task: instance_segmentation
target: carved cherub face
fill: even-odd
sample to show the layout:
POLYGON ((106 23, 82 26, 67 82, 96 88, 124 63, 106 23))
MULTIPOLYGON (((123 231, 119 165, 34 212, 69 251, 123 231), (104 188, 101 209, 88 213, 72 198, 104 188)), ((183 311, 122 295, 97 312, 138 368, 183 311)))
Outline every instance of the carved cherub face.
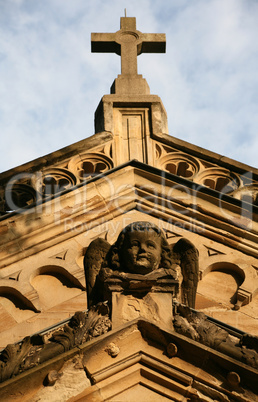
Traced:
POLYGON ((149 230, 147 231, 134 231, 126 233, 125 236, 121 252, 123 263, 125 267, 127 272, 142 274, 146 274, 158 268, 160 263, 161 257, 162 246, 161 241, 161 237, 153 230, 149 230))

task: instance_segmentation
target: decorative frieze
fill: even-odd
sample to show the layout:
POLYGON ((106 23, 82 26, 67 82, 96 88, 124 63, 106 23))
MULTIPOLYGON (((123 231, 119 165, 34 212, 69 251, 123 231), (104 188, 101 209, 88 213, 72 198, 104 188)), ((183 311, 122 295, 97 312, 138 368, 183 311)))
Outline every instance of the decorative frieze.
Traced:
POLYGON ((199 184, 241 200, 256 205, 258 204, 258 183, 252 176, 252 172, 247 172, 242 175, 233 171, 221 167, 217 164, 209 162, 203 159, 195 157, 171 147, 155 142, 156 160, 156 166, 162 170, 187 179, 199 184))
POLYGON ((40 169, 32 173, 28 171, 12 176, 8 182, 4 182, 0 188, 0 213, 3 214, 39 203, 50 196, 60 193, 99 174, 105 174, 111 169, 131 159, 136 159, 147 164, 153 165, 161 170, 186 179, 198 184, 220 192, 254 205, 258 205, 258 184, 257 177, 250 172, 239 173, 222 167, 215 163, 180 150, 175 147, 166 145, 151 139, 151 127, 149 127, 149 111, 145 108, 124 108, 118 107, 114 108, 115 118, 115 131, 113 139, 100 147, 94 147, 65 160, 61 160, 50 167, 40 169), (128 139, 130 136, 130 144, 128 139))

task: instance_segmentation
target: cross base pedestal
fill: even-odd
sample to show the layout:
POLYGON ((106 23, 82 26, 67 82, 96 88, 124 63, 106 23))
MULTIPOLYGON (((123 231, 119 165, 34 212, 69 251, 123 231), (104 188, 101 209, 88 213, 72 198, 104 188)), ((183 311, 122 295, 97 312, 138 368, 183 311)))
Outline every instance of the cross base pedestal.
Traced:
POLYGON ((150 93, 150 89, 146 79, 143 78, 142 75, 119 75, 114 81, 112 85, 110 90, 111 94, 124 95, 149 95, 150 93))

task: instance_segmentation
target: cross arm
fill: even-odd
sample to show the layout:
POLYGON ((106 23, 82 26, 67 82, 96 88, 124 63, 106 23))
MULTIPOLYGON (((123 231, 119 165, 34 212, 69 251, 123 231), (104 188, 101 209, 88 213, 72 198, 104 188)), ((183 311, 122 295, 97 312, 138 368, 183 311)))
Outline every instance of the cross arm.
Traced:
POLYGON ((165 53, 166 51, 166 35, 164 34, 144 34, 143 36, 142 43, 140 47, 138 47, 138 52, 137 50, 138 55, 142 53, 165 53))
POLYGON ((111 53, 115 53, 119 55, 121 54, 121 49, 120 45, 116 42, 116 38, 115 34, 111 33, 104 33, 106 34, 100 33, 92 33, 91 36, 91 50, 92 52, 111 53))

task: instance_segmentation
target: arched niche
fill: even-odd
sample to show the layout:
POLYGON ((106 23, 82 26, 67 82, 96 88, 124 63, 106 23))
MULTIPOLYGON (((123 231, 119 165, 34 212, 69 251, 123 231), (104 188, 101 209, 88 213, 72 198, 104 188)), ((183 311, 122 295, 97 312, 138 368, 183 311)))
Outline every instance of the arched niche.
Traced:
POLYGON ((60 265, 50 264, 52 265, 45 265, 37 268, 33 270, 30 274, 30 283, 32 284, 33 279, 35 276, 42 275, 46 275, 48 274, 57 277, 65 286, 78 288, 84 290, 85 288, 77 278, 70 273, 67 269, 60 265))
POLYGON ((228 308, 233 308, 237 301, 238 290, 245 279, 245 275, 242 269, 238 265, 227 262, 217 262, 207 267, 202 274, 202 278, 199 282, 197 290, 197 299, 196 308, 201 309, 211 307, 216 307, 220 305, 223 305, 228 308))
POLYGON ((70 282, 74 287, 78 287, 80 289, 85 290, 85 284, 84 277, 82 278, 83 273, 83 269, 78 271, 78 266, 74 267, 69 263, 63 260, 55 258, 57 259, 50 259, 55 263, 52 263, 40 266, 31 266, 26 269, 22 269, 19 275, 18 283, 22 284, 23 287, 25 283, 33 289, 31 285, 32 280, 35 276, 49 273, 55 275, 61 275, 61 280, 66 281, 67 279, 68 287, 70 282), (74 272, 70 272, 72 268, 74 272))
MULTIPOLYGON (((64 302, 74 298, 84 293, 84 288, 79 281, 64 268, 56 265, 48 265, 36 269, 31 276, 30 281, 31 284, 36 290, 39 295, 40 302, 45 311, 47 309, 59 305, 64 302)), ((86 298, 85 300, 85 308, 86 306, 86 298)))
POLYGON ((242 268, 241 268, 236 264, 230 262, 224 261, 219 261, 221 262, 217 262, 210 265, 204 270, 202 274, 202 278, 203 278, 209 273, 215 271, 221 271, 225 270, 233 272, 235 272, 235 274, 239 276, 239 280, 243 281, 240 283, 242 284, 245 279, 245 274, 242 268))

